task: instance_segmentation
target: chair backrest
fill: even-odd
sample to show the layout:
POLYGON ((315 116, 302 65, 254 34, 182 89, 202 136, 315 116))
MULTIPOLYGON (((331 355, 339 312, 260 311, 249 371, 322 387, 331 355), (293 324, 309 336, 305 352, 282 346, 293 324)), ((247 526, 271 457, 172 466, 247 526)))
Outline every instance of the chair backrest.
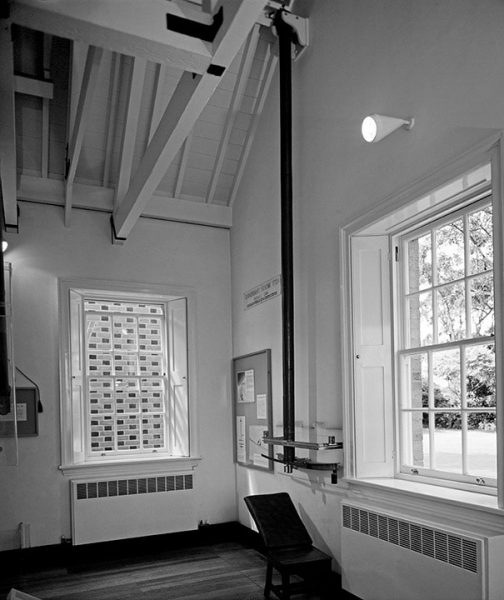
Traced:
POLYGON ((246 504, 253 518, 267 548, 277 548, 299 546, 307 546, 312 544, 312 540, 301 519, 288 493, 280 492, 281 493, 252 495, 244 498, 246 504))

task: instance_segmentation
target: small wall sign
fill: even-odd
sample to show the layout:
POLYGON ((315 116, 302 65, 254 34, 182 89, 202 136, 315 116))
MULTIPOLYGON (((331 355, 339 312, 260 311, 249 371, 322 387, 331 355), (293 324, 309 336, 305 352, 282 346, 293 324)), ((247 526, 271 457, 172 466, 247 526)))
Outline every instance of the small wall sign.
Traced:
POLYGON ((278 275, 268 280, 243 293, 244 309, 247 310, 256 306, 281 294, 281 275, 278 275))

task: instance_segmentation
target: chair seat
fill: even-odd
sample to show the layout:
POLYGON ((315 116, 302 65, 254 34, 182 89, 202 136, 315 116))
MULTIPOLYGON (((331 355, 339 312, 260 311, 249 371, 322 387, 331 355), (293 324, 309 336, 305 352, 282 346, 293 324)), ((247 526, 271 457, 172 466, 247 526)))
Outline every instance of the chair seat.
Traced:
POLYGON ((331 561, 331 557, 325 553, 312 546, 307 547, 300 547, 273 549, 268 550, 268 557, 273 563, 275 567, 288 568, 293 572, 301 568, 305 568, 312 569, 318 566, 322 568, 330 568, 331 561))

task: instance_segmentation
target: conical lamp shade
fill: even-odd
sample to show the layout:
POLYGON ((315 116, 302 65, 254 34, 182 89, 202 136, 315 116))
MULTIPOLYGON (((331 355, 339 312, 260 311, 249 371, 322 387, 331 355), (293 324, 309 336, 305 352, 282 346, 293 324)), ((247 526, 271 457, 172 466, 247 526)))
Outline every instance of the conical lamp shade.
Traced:
POLYGON ((362 134, 364 139, 370 143, 379 141, 402 126, 410 130, 413 125, 414 119, 409 120, 376 114, 368 115, 363 121, 362 126, 362 134))

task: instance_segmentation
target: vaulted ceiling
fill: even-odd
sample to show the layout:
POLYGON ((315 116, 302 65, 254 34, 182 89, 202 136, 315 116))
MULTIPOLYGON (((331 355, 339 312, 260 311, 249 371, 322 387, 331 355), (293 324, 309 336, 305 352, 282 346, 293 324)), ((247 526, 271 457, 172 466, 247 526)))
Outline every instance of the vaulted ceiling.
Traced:
POLYGON ((48 0, 15 0, 0 21, 0 169, 5 226, 12 229, 18 226, 17 200, 61 205, 66 226, 72 226, 72 211, 77 207, 111 212, 112 241, 125 241, 140 216, 144 216, 230 228, 232 208, 277 62, 268 6, 282 4, 272 0, 48 0))

